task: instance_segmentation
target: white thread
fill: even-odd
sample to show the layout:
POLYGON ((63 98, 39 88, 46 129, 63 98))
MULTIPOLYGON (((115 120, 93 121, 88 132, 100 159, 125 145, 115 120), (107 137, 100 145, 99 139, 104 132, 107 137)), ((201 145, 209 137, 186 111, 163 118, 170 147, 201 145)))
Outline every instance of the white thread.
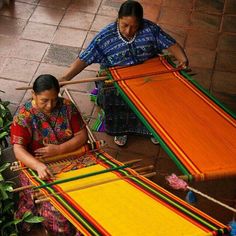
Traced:
POLYGON ((236 209, 229 206, 209 196, 191 187, 187 186, 187 190, 188 189, 208 199, 209 200, 210 200, 228 209, 229 210, 230 210, 236 213, 236 209))

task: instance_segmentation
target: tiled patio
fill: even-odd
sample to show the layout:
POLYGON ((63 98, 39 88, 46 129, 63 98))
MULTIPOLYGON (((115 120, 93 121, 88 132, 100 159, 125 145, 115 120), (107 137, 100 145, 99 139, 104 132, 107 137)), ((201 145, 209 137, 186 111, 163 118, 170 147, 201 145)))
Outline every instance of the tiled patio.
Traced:
MULTIPOLYGON (((6 92, 0 94, 1 99, 11 101, 10 109, 14 115, 18 105, 30 97, 30 92, 14 90, 17 87, 29 85, 39 74, 50 73, 59 78, 69 64, 74 61, 80 51, 85 48, 96 33, 103 27, 116 19, 118 9, 123 0, 18 0, 0 10, 0 89, 6 92)), ((236 0, 140 0, 144 7, 145 17, 157 23, 178 41, 185 49, 190 61, 190 66, 194 74, 194 79, 207 90, 233 111, 236 112, 236 0)), ((165 187, 164 178, 165 172, 178 171, 167 155, 159 146, 155 146, 147 139, 140 137, 130 137, 128 145, 123 148, 118 148, 112 143, 112 138, 103 133, 93 133, 99 139, 105 139, 107 143, 106 151, 119 160, 124 160, 134 158, 142 158, 145 164, 154 164, 159 173, 152 179, 165 187)), ((205 183, 198 183, 194 186, 233 207, 236 194, 235 179, 224 181, 213 181, 205 183)), ((96 115, 96 108, 88 96, 93 84, 75 84, 68 87, 81 110, 91 123, 96 115)), ((203 199, 199 198, 196 206, 223 222, 228 223, 232 218, 232 213, 203 199)), ((94 77, 99 67, 98 65, 91 65, 74 79, 94 77)), ((174 192, 183 197, 184 193, 174 192)))

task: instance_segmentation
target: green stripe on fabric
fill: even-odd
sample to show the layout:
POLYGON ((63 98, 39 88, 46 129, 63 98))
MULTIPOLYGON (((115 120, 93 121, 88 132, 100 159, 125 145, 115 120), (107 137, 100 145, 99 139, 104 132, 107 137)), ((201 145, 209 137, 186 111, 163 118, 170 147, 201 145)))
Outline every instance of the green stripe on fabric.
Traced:
MULTIPOLYGON (((137 177, 134 176, 130 178, 144 188, 148 190, 167 202, 171 205, 177 207, 175 208, 179 209, 187 215, 191 216, 194 219, 205 226, 211 229, 212 230, 219 230, 218 228, 206 221, 202 218, 190 211, 180 204, 172 200, 168 197, 162 194, 155 189, 148 185, 137 177)), ((113 166, 115 166, 117 165, 108 160, 107 159, 104 155, 99 153, 99 157, 107 163, 108 163, 113 166)), ((130 175, 127 170, 120 170, 117 172, 121 172, 125 175, 130 175)))
MULTIPOLYGON (((116 87, 123 98, 138 117, 145 126, 160 143, 160 144, 162 147, 175 163, 181 172, 185 175, 191 174, 190 173, 185 166, 183 166, 176 156, 171 150, 165 143, 157 133, 146 120, 131 101, 130 101, 128 97, 120 87, 117 83, 114 83, 115 87, 116 87)), ((111 80, 112 78, 111 74, 110 73, 109 76, 111 80)))
MULTIPOLYGON (((88 222, 84 220, 84 218, 78 214, 78 212, 73 209, 62 197, 58 195, 52 187, 46 187, 47 191, 53 194, 53 198, 54 196, 69 212, 70 210, 70 214, 72 213, 74 218, 75 218, 81 222, 82 222, 83 226, 87 227, 87 229, 93 233, 98 236, 101 235, 95 230, 97 229, 92 228, 92 225, 90 224, 88 224, 88 222)), ((38 178, 34 171, 30 170, 29 171, 35 178, 38 182, 42 184, 45 183, 45 182, 38 178)))

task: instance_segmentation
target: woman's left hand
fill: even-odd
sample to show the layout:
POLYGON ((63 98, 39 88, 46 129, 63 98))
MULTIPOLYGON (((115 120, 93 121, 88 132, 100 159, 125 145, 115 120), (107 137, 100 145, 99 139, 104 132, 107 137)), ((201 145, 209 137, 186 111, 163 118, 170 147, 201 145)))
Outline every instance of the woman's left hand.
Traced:
POLYGON ((59 145, 51 144, 46 144, 45 147, 40 148, 35 150, 35 156, 38 158, 42 158, 52 156, 58 155, 59 153, 60 148, 59 145))

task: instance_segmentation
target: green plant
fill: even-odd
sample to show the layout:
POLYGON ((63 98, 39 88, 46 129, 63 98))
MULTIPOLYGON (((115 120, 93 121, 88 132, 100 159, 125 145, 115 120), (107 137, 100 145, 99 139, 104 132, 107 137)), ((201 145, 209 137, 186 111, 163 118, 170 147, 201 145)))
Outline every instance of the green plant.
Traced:
POLYGON ((7 101, 2 101, 0 98, 0 154, 1 156, 1 152, 2 148, 6 148, 8 145, 7 138, 9 135, 9 128, 12 122, 12 116, 10 111, 8 107, 9 104, 11 104, 7 101))
MULTIPOLYGON (((8 169, 11 163, 5 163, 0 166, 0 236, 17 236, 19 233, 17 226, 19 224, 22 222, 33 223, 38 223, 43 221, 42 217, 35 216, 30 212, 26 212, 21 219, 14 219, 14 215, 16 208, 15 204, 16 196, 17 195, 12 192, 13 188, 14 182, 5 180, 2 173, 8 169)), ((8 146, 7 138, 9 137, 9 129, 12 122, 12 116, 8 108, 9 102, 5 102, 0 99, 0 160, 1 162, 2 150, 8 146)))
POLYGON ((14 182, 4 180, 2 173, 4 171, 10 166, 10 163, 6 163, 1 166, 0 167, 0 230, 1 228, 0 235, 3 236, 17 236, 19 233, 17 226, 18 224, 22 222, 33 223, 38 223, 43 221, 42 217, 35 216, 30 212, 26 212, 21 219, 16 219, 14 218, 15 208, 15 197, 13 193, 12 193, 14 182))

